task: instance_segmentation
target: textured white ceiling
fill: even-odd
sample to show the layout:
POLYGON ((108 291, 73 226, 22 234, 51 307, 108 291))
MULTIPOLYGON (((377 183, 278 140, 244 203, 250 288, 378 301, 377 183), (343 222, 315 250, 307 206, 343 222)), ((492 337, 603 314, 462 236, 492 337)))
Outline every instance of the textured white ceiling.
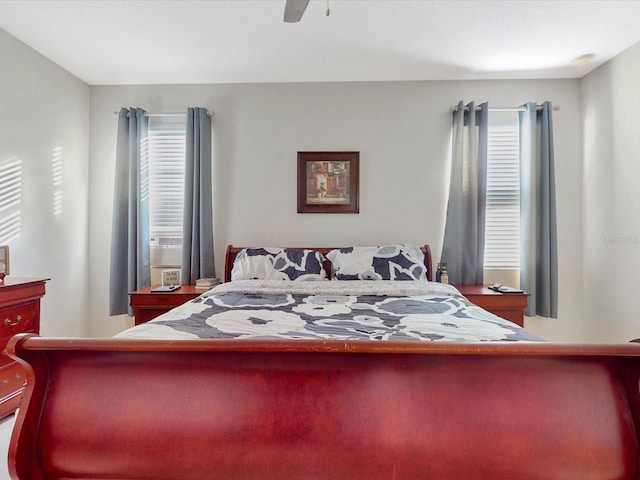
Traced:
POLYGON ((537 0, 329 0, 330 16, 326 17, 327 0, 312 0, 300 23, 283 23, 284 0, 21 0, 0 0, 0 27, 89 84, 147 84, 409 80, 458 79, 578 78, 640 40, 640 1, 537 0), (592 52, 595 58, 588 66, 574 67, 569 63, 577 56, 592 52))

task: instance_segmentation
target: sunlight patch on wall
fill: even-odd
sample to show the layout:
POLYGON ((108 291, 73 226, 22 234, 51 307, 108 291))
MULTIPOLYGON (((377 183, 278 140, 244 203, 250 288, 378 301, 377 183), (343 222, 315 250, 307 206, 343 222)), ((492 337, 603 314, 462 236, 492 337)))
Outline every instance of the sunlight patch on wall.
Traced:
POLYGON ((5 161, 0 162, 0 244, 6 244, 20 236, 21 230, 21 215, 20 208, 22 197, 22 160, 18 157, 13 157, 5 161))
POLYGON ((62 214, 63 206, 63 191, 62 187, 63 181, 63 162, 62 147, 58 146, 59 147, 54 147, 51 160, 53 192, 53 210, 54 216, 59 216, 62 214))

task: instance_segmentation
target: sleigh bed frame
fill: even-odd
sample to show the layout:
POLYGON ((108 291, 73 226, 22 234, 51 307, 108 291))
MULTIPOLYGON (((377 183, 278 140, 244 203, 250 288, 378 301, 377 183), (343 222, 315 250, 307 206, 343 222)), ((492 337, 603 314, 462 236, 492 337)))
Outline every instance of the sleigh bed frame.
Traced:
POLYGON ((638 479, 640 345, 584 346, 548 344, 420 344, 369 342, 237 341, 71 340, 40 338, 26 334, 10 340, 9 354, 27 367, 27 384, 9 450, 9 468, 13 479, 306 479, 533 479, 638 479))
POLYGON ((9 471, 13 479, 276 480, 358 480, 439 479, 581 480, 640 479, 640 344, 578 345, 547 343, 439 343, 402 341, 272 340, 171 340, 44 338, 24 333, 9 340, 8 354, 27 368, 27 382, 9 449, 9 471))

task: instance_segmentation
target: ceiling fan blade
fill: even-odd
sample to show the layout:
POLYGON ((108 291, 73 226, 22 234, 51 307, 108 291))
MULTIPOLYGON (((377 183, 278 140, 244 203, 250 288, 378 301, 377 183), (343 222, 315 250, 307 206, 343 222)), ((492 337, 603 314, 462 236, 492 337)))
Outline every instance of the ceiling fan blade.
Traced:
POLYGON ((300 21, 305 11, 310 0, 286 0, 284 15, 284 21, 290 23, 295 23, 300 21))

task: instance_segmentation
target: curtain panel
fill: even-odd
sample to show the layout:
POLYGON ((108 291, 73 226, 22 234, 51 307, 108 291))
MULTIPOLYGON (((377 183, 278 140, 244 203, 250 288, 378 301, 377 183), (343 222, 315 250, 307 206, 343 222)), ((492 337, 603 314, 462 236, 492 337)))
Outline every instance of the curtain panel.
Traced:
POLYGON ((181 282, 185 284, 195 284, 198 278, 215 277, 213 229, 211 120, 209 113, 206 108, 189 108, 187 112, 184 204, 181 282))
POLYGON ((133 312, 129 305, 128 292, 150 286, 149 204, 148 191, 148 118, 142 108, 120 108, 118 119, 111 245, 110 276, 110 315, 128 314, 133 317, 133 312))
POLYGON ((552 106, 550 102, 544 102, 540 111, 535 103, 524 104, 525 111, 519 113, 520 131, 521 190, 520 194, 521 210, 521 281, 520 287, 530 294, 525 315, 558 318, 558 263, 557 240, 555 176, 552 116, 552 106))
POLYGON ((451 175, 441 262, 446 264, 450 284, 483 284, 487 162, 488 116, 488 104, 483 102, 477 112, 475 102, 469 103, 466 108, 461 100, 453 114, 451 175))

